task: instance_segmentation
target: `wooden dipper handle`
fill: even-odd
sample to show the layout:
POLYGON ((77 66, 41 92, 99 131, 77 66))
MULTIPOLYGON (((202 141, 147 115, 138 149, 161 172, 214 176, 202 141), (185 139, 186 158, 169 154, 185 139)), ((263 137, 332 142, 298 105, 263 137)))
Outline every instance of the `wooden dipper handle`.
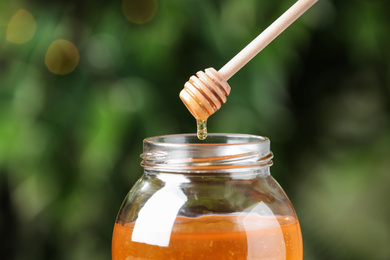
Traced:
POLYGON ((227 81, 247 63, 254 57, 281 33, 288 27, 305 12, 315 3, 319 0, 299 0, 276 20, 233 58, 218 71, 221 76, 227 81))
POLYGON ((180 93, 180 98, 194 117, 198 120, 206 120, 209 116, 217 111, 221 107, 221 103, 226 103, 226 97, 230 92, 230 87, 226 81, 230 78, 280 34, 315 3, 319 0, 299 0, 259 35, 224 66, 218 72, 212 68, 206 69, 205 72, 199 71, 196 76, 192 76, 180 93))

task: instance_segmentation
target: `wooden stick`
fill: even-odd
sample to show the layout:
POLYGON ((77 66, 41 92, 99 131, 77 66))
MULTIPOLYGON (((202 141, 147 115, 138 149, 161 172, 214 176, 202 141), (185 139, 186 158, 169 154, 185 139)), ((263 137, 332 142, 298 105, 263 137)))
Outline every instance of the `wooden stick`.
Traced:
POLYGON ((217 72, 227 81, 236 73, 247 63, 262 50, 273 40, 289 26, 305 12, 313 5, 319 0, 299 0, 292 6, 258 36, 217 72))
POLYGON ((185 83, 184 88, 180 93, 180 98, 191 113, 197 120, 202 120, 202 124, 205 124, 204 121, 221 107, 221 103, 226 103, 226 97, 230 92, 230 87, 227 81, 229 79, 264 48, 274 39, 298 18, 318 0, 299 0, 239 53, 217 72, 215 69, 211 68, 206 69, 205 72, 199 71, 196 75, 198 76, 193 76, 185 83))

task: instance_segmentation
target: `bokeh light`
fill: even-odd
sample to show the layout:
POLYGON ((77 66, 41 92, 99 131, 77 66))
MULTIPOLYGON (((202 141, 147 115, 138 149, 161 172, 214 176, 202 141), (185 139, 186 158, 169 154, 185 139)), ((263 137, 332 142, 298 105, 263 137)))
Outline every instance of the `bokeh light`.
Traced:
POLYGON ((28 11, 24 9, 20 9, 19 11, 14 14, 9 23, 7 27, 6 35, 6 39, 10 42, 18 44, 22 44, 30 41, 33 37, 36 31, 36 22, 33 15, 28 11))
POLYGON ((46 53, 45 59, 45 63, 47 67, 52 73, 60 75, 64 75, 70 73, 75 69, 78 64, 79 60, 79 53, 77 48, 72 42, 65 40, 61 39, 53 42, 49 47, 46 53))
POLYGON ((157 0, 123 0, 122 3, 122 9, 127 19, 133 23, 142 24, 152 20, 155 15, 157 10, 158 4, 157 0))
POLYGON ((95 69, 103 70, 111 68, 116 65, 120 64, 121 57, 120 53, 121 51, 121 47, 117 39, 111 35, 106 33, 104 34, 99 34, 94 36, 89 39, 85 49, 86 49, 86 57, 92 67, 97 68, 95 69))

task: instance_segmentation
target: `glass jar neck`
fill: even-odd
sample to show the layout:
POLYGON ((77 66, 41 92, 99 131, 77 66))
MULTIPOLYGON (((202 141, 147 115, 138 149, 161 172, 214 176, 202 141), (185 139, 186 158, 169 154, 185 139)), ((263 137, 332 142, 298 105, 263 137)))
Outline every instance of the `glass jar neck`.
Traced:
POLYGON ((143 160, 141 164, 147 172, 194 174, 209 175, 242 174, 247 173, 254 174, 269 175, 269 168, 272 164, 273 153, 270 150, 270 140, 266 137, 242 134, 211 134, 203 141, 199 140, 195 134, 183 134, 179 135, 168 135, 148 138, 144 140, 144 151, 141 156, 143 160))

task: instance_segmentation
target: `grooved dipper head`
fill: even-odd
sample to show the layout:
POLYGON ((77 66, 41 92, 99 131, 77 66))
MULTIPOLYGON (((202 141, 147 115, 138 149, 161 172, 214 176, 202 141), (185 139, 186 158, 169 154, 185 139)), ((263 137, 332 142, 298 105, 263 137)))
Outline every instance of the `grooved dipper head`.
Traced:
POLYGON ((183 102, 192 115, 198 120, 205 120, 214 113, 221 107, 221 103, 226 103, 226 96, 230 94, 230 86, 216 70, 212 68, 209 68, 204 71, 206 72, 201 71, 197 72, 195 76, 191 76, 189 80, 185 83, 184 88, 180 93, 180 97, 183 102))

